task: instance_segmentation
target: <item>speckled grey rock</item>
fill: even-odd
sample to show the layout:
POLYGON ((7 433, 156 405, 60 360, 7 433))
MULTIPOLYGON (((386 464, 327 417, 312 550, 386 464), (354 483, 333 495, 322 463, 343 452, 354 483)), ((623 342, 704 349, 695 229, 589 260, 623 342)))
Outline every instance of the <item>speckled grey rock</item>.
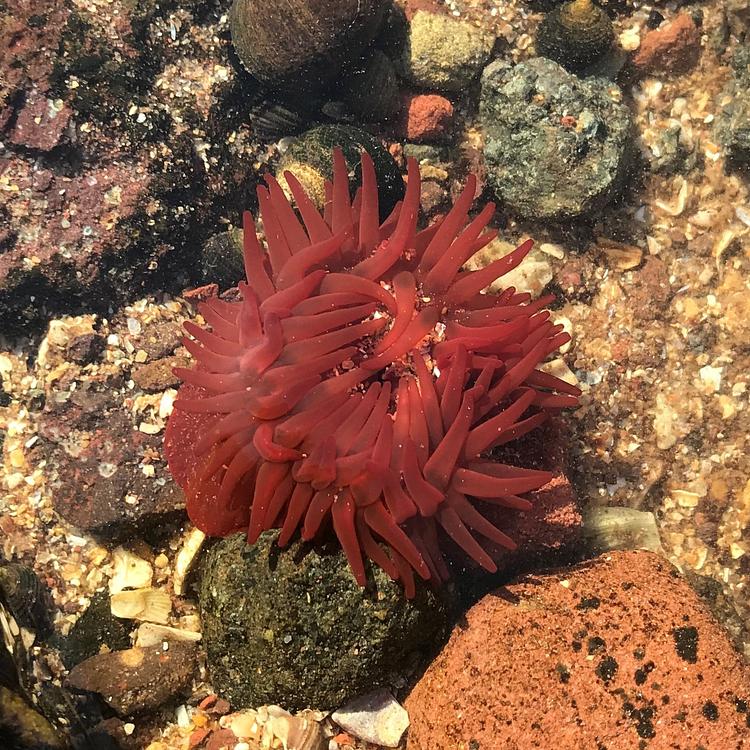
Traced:
POLYGON ((407 601, 400 586, 392 582, 379 568, 371 570, 368 589, 359 588, 351 574, 346 561, 337 546, 317 550, 298 542, 283 551, 274 544, 277 532, 265 532, 256 544, 248 547, 244 534, 233 535, 212 546, 204 561, 199 589, 199 599, 208 666, 214 688, 235 707, 279 704, 292 711, 310 707, 326 710, 336 709, 351 698, 388 683, 389 679, 406 671, 411 657, 423 647, 432 648, 441 640, 447 622, 443 606, 431 590, 418 584, 416 598, 407 601))
POLYGON ((445 92, 460 92, 477 77, 489 58, 495 41, 495 37, 465 21, 455 19, 445 15, 420 10, 415 13, 411 21, 401 60, 401 65, 405 77, 418 86, 445 92))
POLYGON ((685 174, 696 166, 699 161, 699 155, 694 145, 686 145, 681 138, 682 127, 679 122, 673 120, 657 133, 654 141, 651 145, 649 156, 652 170, 663 175, 685 174))
POLYGON ((631 161, 632 147, 632 117, 619 88, 609 81, 595 78, 581 80, 550 60, 536 58, 513 67, 498 60, 487 67, 482 77, 480 115, 485 134, 485 154, 489 182, 499 197, 518 215, 537 220, 559 220, 591 214, 606 205, 621 187, 631 161))
POLYGON ((750 90, 750 51, 740 47, 732 60, 734 77, 719 97, 720 102, 727 102, 721 109, 716 121, 716 136, 725 149, 730 167, 750 167, 750 90))

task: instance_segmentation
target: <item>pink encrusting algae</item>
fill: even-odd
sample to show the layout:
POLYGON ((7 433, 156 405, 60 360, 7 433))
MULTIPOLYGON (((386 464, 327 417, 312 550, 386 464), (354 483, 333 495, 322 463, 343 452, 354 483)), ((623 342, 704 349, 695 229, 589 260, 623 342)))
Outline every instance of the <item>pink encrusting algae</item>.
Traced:
POLYGON ((424 579, 444 580, 449 573, 441 550, 447 536, 485 569, 497 569, 481 538, 511 549, 515 543, 481 514, 487 504, 525 511, 531 504, 520 495, 543 487, 551 473, 492 461, 490 451, 537 428, 552 412, 578 404, 579 389, 536 368, 570 338, 543 308, 553 297, 535 300, 511 287, 497 294, 482 291, 521 262, 532 247, 531 240, 480 270, 462 271, 463 264, 498 234, 485 229, 495 210, 491 203, 469 221, 477 181, 472 175, 449 213, 424 230, 417 230, 421 183, 416 162, 410 159, 404 202, 380 225, 375 170, 369 154, 362 153, 362 186, 351 201, 347 167, 340 149, 334 151, 334 178, 322 216, 291 173, 285 174, 297 211, 271 175, 257 193, 267 249, 261 247, 251 214, 244 214, 244 258, 247 282, 239 284, 240 302, 213 298, 198 307, 208 327, 187 322, 185 345, 196 360, 196 368, 176 370, 184 381, 168 425, 164 446, 172 473, 185 492, 190 520, 209 535, 222 536, 243 529, 252 544, 264 530, 279 528, 278 545, 286 546, 300 528, 303 540, 313 540, 331 524, 360 586, 366 583, 365 559, 371 560, 414 595, 414 572, 424 579))

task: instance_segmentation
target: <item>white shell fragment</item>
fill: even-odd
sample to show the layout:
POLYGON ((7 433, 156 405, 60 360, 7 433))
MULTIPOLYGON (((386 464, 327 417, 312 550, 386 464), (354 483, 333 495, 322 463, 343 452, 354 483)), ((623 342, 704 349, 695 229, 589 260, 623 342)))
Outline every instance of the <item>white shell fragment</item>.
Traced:
POLYGON ((151 587, 153 575, 153 569, 149 562, 122 547, 118 547, 113 553, 113 575, 109 583, 109 589, 112 594, 128 589, 142 589, 151 587))
POLYGON ((177 555, 174 568, 174 575, 173 582, 175 594, 181 596, 184 592, 185 581, 190 570, 202 546, 205 539, 205 534, 197 528, 193 528, 187 535, 183 544, 177 555))
POLYGON ((258 750, 276 750, 281 747, 285 750, 327 750, 328 743, 320 724, 313 711, 306 711, 294 716, 277 705, 263 706, 257 710, 249 709, 223 717, 220 724, 231 729, 237 738, 254 740, 252 747, 258 750))
POLYGON ((686 206, 690 193, 690 186, 684 178, 680 178, 681 184, 676 196, 671 203, 656 199, 655 205, 660 209, 671 216, 675 217, 682 214, 686 206))
POLYGON ((151 622, 144 622, 138 628, 136 635, 135 646, 145 648, 156 646, 165 641, 199 642, 203 636, 200 632, 171 627, 151 622))
POLYGON ((112 595, 110 600, 112 614, 117 617, 164 624, 168 622, 172 604, 170 595, 162 589, 148 588, 128 591, 122 591, 112 595))
POLYGON ((397 747, 403 734, 409 726, 409 720, 407 712, 395 699, 388 690, 380 689, 353 700, 332 714, 332 719, 347 732, 365 741, 387 747, 397 747))

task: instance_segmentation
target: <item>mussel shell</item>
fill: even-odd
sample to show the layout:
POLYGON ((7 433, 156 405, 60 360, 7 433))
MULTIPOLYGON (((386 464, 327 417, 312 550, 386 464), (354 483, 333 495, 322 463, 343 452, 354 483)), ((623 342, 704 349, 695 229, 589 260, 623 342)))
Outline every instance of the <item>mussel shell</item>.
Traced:
POLYGON ((614 41, 614 30, 608 14, 588 0, 574 0, 557 7, 545 16, 537 30, 536 45, 537 53, 560 64, 569 70, 577 72, 596 61, 612 48, 614 41))
POLYGON ((31 568, 17 563, 7 563, 0 566, 0 591, 8 609, 15 619, 19 626, 34 631, 38 637, 43 637, 49 634, 53 628, 51 615, 52 603, 49 591, 31 568))

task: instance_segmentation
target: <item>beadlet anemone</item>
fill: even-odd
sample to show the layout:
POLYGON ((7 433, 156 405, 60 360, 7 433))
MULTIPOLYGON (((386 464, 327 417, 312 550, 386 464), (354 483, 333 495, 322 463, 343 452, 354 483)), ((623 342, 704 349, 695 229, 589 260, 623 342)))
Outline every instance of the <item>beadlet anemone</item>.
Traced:
POLYGON ((263 250, 250 212, 244 213, 244 260, 247 282, 240 284, 238 302, 213 298, 198 307, 208 327, 186 322, 185 346, 196 360, 196 368, 175 370, 183 382, 166 432, 165 449, 172 475, 185 491, 188 515, 207 535, 222 536, 243 529, 252 544, 264 530, 279 528, 278 544, 285 547, 301 527, 302 540, 312 540, 332 526, 358 583, 365 586, 368 557, 413 596, 416 575, 439 582, 449 575, 442 551, 449 537, 487 571, 497 568, 481 539, 512 549, 515 543, 482 514, 489 505, 524 510, 532 506, 521 495, 544 486, 551 473, 492 461, 489 451, 537 428, 553 411, 576 405, 580 390, 536 368, 570 338, 543 308, 552 297, 535 300, 511 287, 496 295, 482 291, 520 263, 532 247, 531 240, 480 270, 461 270, 466 262, 498 234, 486 229, 495 209, 491 202, 469 221, 477 181, 472 174, 449 214, 419 231, 420 179, 416 161, 409 160, 405 198, 380 225, 375 170, 368 153, 362 153, 362 186, 351 201, 346 161, 338 148, 322 215, 291 173, 285 174, 297 211, 271 175, 257 192, 266 246, 263 250))

